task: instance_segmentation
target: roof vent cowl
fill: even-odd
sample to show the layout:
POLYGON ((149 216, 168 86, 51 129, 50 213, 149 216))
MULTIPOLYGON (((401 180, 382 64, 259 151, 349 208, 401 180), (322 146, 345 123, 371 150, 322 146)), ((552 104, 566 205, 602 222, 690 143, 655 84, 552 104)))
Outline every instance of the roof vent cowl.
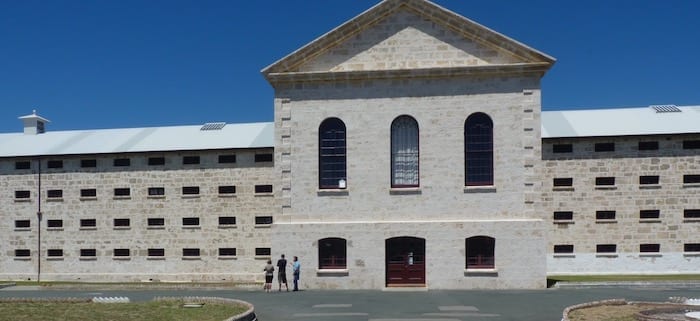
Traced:
POLYGON ((34 135, 41 134, 45 132, 45 124, 49 122, 49 120, 42 117, 36 114, 36 110, 33 110, 32 114, 20 117, 18 118, 23 121, 24 129, 24 135, 34 135))

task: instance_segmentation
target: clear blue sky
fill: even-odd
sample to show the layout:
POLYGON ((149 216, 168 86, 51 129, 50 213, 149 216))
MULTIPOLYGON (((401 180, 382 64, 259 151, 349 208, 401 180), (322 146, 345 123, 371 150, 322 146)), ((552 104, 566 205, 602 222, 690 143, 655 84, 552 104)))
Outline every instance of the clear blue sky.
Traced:
MULTIPOLYGON (((239 122, 272 121, 273 90, 260 74, 261 69, 376 4, 376 0, 271 0, 267 1, 217 0, 109 0, 0 0, 0 132, 21 132, 19 117, 37 109, 39 114, 51 120, 48 130, 136 127, 195 124, 214 121, 239 122)), ((557 58, 557 63, 543 79, 543 110, 646 106, 653 104, 700 105, 700 0, 597 0, 575 1, 547 0, 509 1, 434 0, 440 5, 557 58)))

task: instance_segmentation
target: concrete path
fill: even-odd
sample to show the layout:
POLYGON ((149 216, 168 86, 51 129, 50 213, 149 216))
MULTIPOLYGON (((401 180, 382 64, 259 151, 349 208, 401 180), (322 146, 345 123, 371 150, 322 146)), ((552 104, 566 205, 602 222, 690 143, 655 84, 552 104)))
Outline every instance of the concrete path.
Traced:
POLYGON ((279 292, 267 293, 257 290, 149 290, 88 290, 51 290, 22 287, 9 287, 0 290, 0 297, 84 297, 105 296, 128 297, 133 301, 145 301, 157 296, 215 296, 245 300, 255 305, 257 315, 261 321, 299 321, 303 320, 364 321, 506 321, 559 321, 564 308, 575 304, 603 299, 618 298, 640 301, 664 301, 673 296, 695 298, 700 297, 700 288, 693 288, 665 286, 653 287, 633 287, 618 286, 578 289, 555 289, 523 291, 439 291, 397 292, 358 290, 340 290, 336 291, 308 290, 296 292, 279 292))

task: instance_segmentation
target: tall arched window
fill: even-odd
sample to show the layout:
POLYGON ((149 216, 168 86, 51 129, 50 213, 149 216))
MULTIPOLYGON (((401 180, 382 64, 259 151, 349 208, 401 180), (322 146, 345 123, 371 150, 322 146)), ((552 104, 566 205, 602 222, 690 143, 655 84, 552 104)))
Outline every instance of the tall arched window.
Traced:
POLYGON ((395 118, 391 125, 391 175, 392 187, 415 187, 419 186, 419 132, 418 125, 415 119, 405 115, 395 118))
POLYGON ((346 269, 347 267, 346 257, 347 253, 347 240, 340 238, 325 238, 318 241, 319 256, 319 269, 346 269))
POLYGON ((465 239, 466 257, 466 269, 493 269, 495 266, 495 258, 494 254, 495 244, 495 238, 484 236, 476 236, 465 239))
POLYGON ((346 128, 344 123, 338 118, 328 118, 322 122, 319 128, 319 189, 330 189, 345 188, 347 179, 346 172, 346 128))
POLYGON ((484 186, 493 185, 493 178, 494 174, 493 167, 493 123, 491 119, 488 115, 479 112, 471 115, 466 119, 464 132, 465 138, 465 186, 484 186))

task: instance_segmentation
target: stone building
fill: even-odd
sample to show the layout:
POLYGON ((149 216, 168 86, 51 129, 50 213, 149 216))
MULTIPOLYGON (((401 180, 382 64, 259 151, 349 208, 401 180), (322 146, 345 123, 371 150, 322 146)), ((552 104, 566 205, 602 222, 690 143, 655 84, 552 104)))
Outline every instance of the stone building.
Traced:
POLYGON ((0 230, 0 279, 119 281, 215 281, 260 282, 265 261, 285 254, 302 258, 302 286, 317 288, 371 288, 410 286, 438 289, 469 288, 543 288, 548 274, 643 273, 698 273, 700 252, 698 188, 700 184, 700 107, 656 106, 632 109, 541 112, 540 79, 556 60, 547 55, 425 0, 386 0, 262 70, 274 90, 274 123, 236 124, 51 132, 40 115, 24 115, 25 133, 0 134, 0 212, 6 219, 0 230), (622 124, 619 119, 637 120, 622 124))

